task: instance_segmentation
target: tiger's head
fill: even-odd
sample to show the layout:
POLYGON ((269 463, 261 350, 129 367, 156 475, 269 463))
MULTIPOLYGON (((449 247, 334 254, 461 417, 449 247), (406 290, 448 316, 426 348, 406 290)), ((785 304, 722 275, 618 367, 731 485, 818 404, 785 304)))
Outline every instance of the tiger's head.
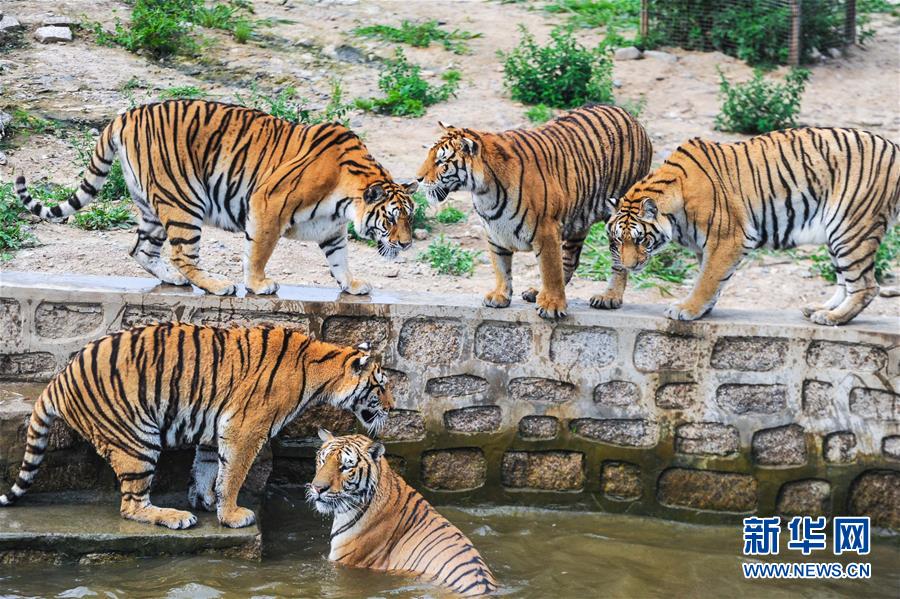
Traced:
POLYGON ((329 393, 334 399, 332 403, 337 407, 353 412, 369 433, 378 434, 387 422, 389 411, 394 408, 394 400, 391 391, 387 386, 388 380, 381 367, 369 352, 369 344, 363 343, 354 348, 347 348, 334 358, 342 368, 342 372, 332 379, 334 387, 322 390, 329 393))
POLYGON ((313 481, 307 485, 307 499, 320 514, 339 514, 364 508, 373 498, 384 463, 382 459, 385 451, 384 444, 362 435, 351 435, 336 437, 324 429, 319 429, 319 436, 323 443, 316 455, 316 471, 313 481))
POLYGON ((479 181, 483 180, 484 167, 480 142, 472 132, 439 123, 444 131, 443 135, 429 150, 427 158, 417 172, 417 180, 424 190, 429 203, 433 204, 444 201, 450 192, 461 190, 475 191, 479 181))
POLYGON ((671 240, 671 229, 667 219, 661 218, 656 201, 647 197, 630 198, 626 195, 618 204, 618 208, 613 214, 607 224, 610 251, 613 263, 621 266, 630 271, 639 272, 646 266, 652 256, 666 245, 671 240))
POLYGON ((409 248, 412 243, 412 217, 415 207, 414 201, 409 195, 415 192, 418 186, 417 182, 397 183, 390 181, 379 181, 368 186, 362 193, 363 202, 357 209, 353 227, 359 236, 377 241, 379 255, 387 259, 393 259, 403 250, 409 248))

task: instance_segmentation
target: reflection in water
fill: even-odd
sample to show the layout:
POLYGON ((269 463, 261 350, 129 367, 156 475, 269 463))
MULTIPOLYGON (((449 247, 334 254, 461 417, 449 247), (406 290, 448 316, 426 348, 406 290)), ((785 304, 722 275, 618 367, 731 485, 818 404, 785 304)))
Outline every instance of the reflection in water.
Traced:
MULTIPOLYGON (((439 510, 470 537, 504 586, 504 595, 517 598, 678 597, 881 597, 895 599, 900 585, 900 548, 896 538, 876 541, 871 555, 834 558, 827 550, 804 561, 862 561, 872 563, 873 579, 866 581, 744 581, 740 569, 742 540, 740 526, 696 526, 630 516, 517 508, 463 509, 439 506, 439 510)), ((118 563, 51 567, 40 565, 0 566, 0 597, 163 597, 177 599, 248 597, 320 597, 338 599, 362 597, 408 598, 449 596, 443 591, 404 577, 334 566, 327 561, 329 522, 312 513, 299 494, 294 496, 272 495, 263 518, 268 553, 262 564, 221 558, 215 555, 127 560, 118 563)), ((800 553, 783 549, 773 561, 803 561, 800 553)))

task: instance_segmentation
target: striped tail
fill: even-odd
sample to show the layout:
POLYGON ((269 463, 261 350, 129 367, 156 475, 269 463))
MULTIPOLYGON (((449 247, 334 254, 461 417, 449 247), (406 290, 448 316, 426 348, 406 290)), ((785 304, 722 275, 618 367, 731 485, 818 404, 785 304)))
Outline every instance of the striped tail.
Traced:
POLYGON ((16 178, 15 189, 21 201, 28 210, 43 219, 52 220, 58 220, 66 218, 92 202, 102 187, 108 175, 116 154, 116 149, 113 137, 113 131, 118 125, 120 119, 116 119, 105 128, 98 140, 80 186, 67 200, 54 207, 47 207, 34 200, 27 190, 25 177, 20 175, 16 178))
POLYGON ((14 504, 19 498, 25 494, 32 484, 43 458, 48 442, 51 425, 58 415, 51 403, 46 389, 36 403, 31 414, 27 434, 26 449, 22 464, 16 481, 10 491, 0 497, 0 506, 4 507, 14 504))

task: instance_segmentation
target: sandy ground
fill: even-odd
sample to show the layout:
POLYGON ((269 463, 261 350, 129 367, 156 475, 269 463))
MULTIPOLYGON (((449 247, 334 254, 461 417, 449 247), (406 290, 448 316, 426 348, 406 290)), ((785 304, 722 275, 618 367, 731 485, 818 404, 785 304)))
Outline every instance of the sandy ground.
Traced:
MULTIPOLYGON (((393 45, 354 37, 350 32, 359 25, 439 18, 450 29, 458 28, 483 34, 469 43, 472 53, 461 57, 434 45, 424 50, 403 46, 408 56, 436 80, 447 67, 461 70, 464 78, 457 97, 430 108, 423 118, 393 118, 354 112, 350 121, 375 156, 398 178, 411 177, 438 134, 437 120, 488 130, 525 126, 524 106, 507 99, 497 50, 508 50, 518 42, 517 25, 524 25, 542 41, 561 18, 518 4, 507 5, 494 1, 453 1, 255 0, 257 15, 280 20, 259 39, 242 46, 217 33, 203 32, 210 41, 200 60, 180 60, 159 64, 117 48, 98 47, 83 31, 69 44, 38 45, 29 33, 46 14, 70 15, 110 25, 129 13, 126 3, 105 1, 4 1, 2 10, 29 25, 26 46, 0 54, 0 107, 21 106, 36 114, 87 127, 100 127, 130 102, 122 86, 131 79, 144 86, 131 92, 138 102, 154 100, 161 89, 192 84, 227 102, 256 84, 263 90, 292 85, 316 107, 326 103, 332 76, 341 78, 347 98, 373 95, 377 88, 380 59, 392 55, 393 45)), ((698 53, 672 49, 679 59, 676 64, 654 59, 615 62, 616 100, 645 101, 641 119, 652 136, 657 163, 686 138, 699 135, 720 141, 741 137, 712 129, 718 106, 718 68, 733 80, 749 77, 751 69, 736 59, 717 53, 698 53)), ((852 48, 846 57, 813 66, 800 119, 803 124, 862 127, 900 142, 900 20, 876 16, 877 36, 864 47, 852 48)), ((41 245, 20 251, 0 269, 143 276, 147 275, 127 254, 134 240, 134 231, 85 232, 70 226, 40 223, 33 226, 41 245)), ((767 255, 743 265, 718 303, 722 307, 791 308, 831 296, 832 286, 809 273, 809 262, 782 255, 767 255)), ((428 242, 419 242, 398 261, 388 264, 363 244, 353 243, 350 263, 375 286, 442 292, 485 292, 493 283, 492 271, 483 254, 471 278, 438 275, 415 258, 428 242)), ((9 163, 0 167, 0 181, 10 181, 17 170, 26 173, 32 182, 43 179, 73 186, 76 182, 75 153, 67 142, 49 135, 34 135, 7 152, 9 163)), ((324 261, 316 245, 282 239, 270 263, 268 271, 279 282, 333 286, 324 261)), ((207 228, 201 249, 205 267, 240 281, 242 239, 237 235, 207 228)), ((450 226, 437 225, 432 235, 443 233, 468 248, 482 249, 481 226, 471 213, 465 222, 450 226)), ((683 285, 628 290, 625 301, 662 304, 689 292, 690 280, 683 285)), ((540 281, 532 255, 520 254, 515 259, 514 280, 517 292, 540 281)), ((585 299, 602 289, 605 283, 576 278, 569 286, 569 296, 585 299)), ((870 314, 900 315, 899 299, 877 298, 868 309, 870 314)), ((470 214, 469 197, 455 193, 448 202, 470 214)), ((581 31, 586 44, 598 41, 600 31, 581 31)))

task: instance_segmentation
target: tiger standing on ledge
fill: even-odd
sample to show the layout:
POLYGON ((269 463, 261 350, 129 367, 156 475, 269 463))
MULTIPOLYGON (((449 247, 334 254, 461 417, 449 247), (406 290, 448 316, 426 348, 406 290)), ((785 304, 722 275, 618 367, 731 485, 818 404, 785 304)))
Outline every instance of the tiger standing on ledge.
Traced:
POLYGON ((163 282, 178 285, 193 284, 210 293, 227 296, 236 292, 235 284, 198 266, 202 224, 246 234, 243 258, 244 281, 248 291, 259 294, 275 293, 279 285, 265 275, 265 267, 280 237, 316 241, 326 257, 331 273, 344 293, 367 294, 371 285, 352 276, 347 263, 347 224, 351 219, 358 234, 378 242, 379 254, 390 259, 412 244, 410 219, 414 206, 409 194, 415 191, 416 183, 398 184, 370 154, 357 135, 339 123, 300 126, 253 109, 200 100, 175 100, 136 107, 118 116, 101 133, 80 187, 65 203, 45 208, 28 194, 23 175, 16 178, 16 190, 23 204, 36 216, 58 220, 67 217, 92 202, 102 186, 116 157, 120 160, 126 184, 140 214, 137 240, 130 253, 145 269, 163 282), (161 257, 161 247, 168 238, 172 265, 161 257))
POLYGON ((26 450, 19 475, 12 489, 0 498, 0 506, 10 506, 28 491, 43 459, 53 421, 59 417, 83 437, 113 466, 121 490, 121 514, 124 518, 179 529, 193 526, 197 520, 191 512, 153 506, 149 492, 161 450, 197 445, 188 496, 191 507, 216 512, 220 523, 229 527, 246 527, 256 520, 253 511, 237 505, 238 493, 260 448, 307 407, 324 403, 354 412, 368 430, 377 432, 384 426, 394 402, 384 375, 364 344, 356 349, 320 342, 293 329, 280 327, 224 328, 167 322, 118 332, 88 344, 48 386, 34 405, 28 426, 26 450))
POLYGON ((900 211, 900 146, 880 136, 860 130, 831 128, 797 128, 762 135, 737 143, 716 143, 695 138, 681 145, 662 166, 628 191, 608 225, 611 255, 615 264, 639 272, 653 255, 672 239, 695 251, 702 270, 689 297, 667 308, 667 317, 685 321, 700 318, 713 308, 726 281, 730 279, 743 257, 756 248, 784 249, 804 244, 826 244, 839 281, 835 295, 823 304, 803 307, 803 314, 813 322, 825 325, 847 324, 869 304, 879 291, 874 272, 875 255, 882 240, 900 211))
MULTIPOLYGON (((485 227, 496 280, 495 288, 484 297, 485 306, 502 308, 510 305, 512 293, 512 256, 515 251, 534 251, 539 261, 542 290, 529 289, 521 295, 527 302, 536 302, 540 316, 550 319, 565 317, 567 306, 565 288, 578 266, 583 245, 592 224, 607 219, 615 208, 615 200, 649 171, 652 157, 652 144, 642 125, 623 109, 611 106, 591 105, 567 112, 539 128, 490 133, 441 125, 444 131, 416 175, 431 203, 442 201, 454 190, 472 191, 474 208, 485 227)), ((624 269, 615 267, 605 293, 590 298, 591 307, 619 307, 628 277, 624 269)))
POLYGON ((442 516, 414 489, 392 470, 384 456, 385 447, 363 435, 334 436, 320 429, 319 436, 323 443, 316 456, 316 475, 307 488, 307 498, 319 513, 334 515, 329 559, 345 565, 385 571, 402 572, 420 576, 432 583, 444 586, 463 596, 481 596, 497 590, 496 580, 477 550, 463 533, 442 516))

